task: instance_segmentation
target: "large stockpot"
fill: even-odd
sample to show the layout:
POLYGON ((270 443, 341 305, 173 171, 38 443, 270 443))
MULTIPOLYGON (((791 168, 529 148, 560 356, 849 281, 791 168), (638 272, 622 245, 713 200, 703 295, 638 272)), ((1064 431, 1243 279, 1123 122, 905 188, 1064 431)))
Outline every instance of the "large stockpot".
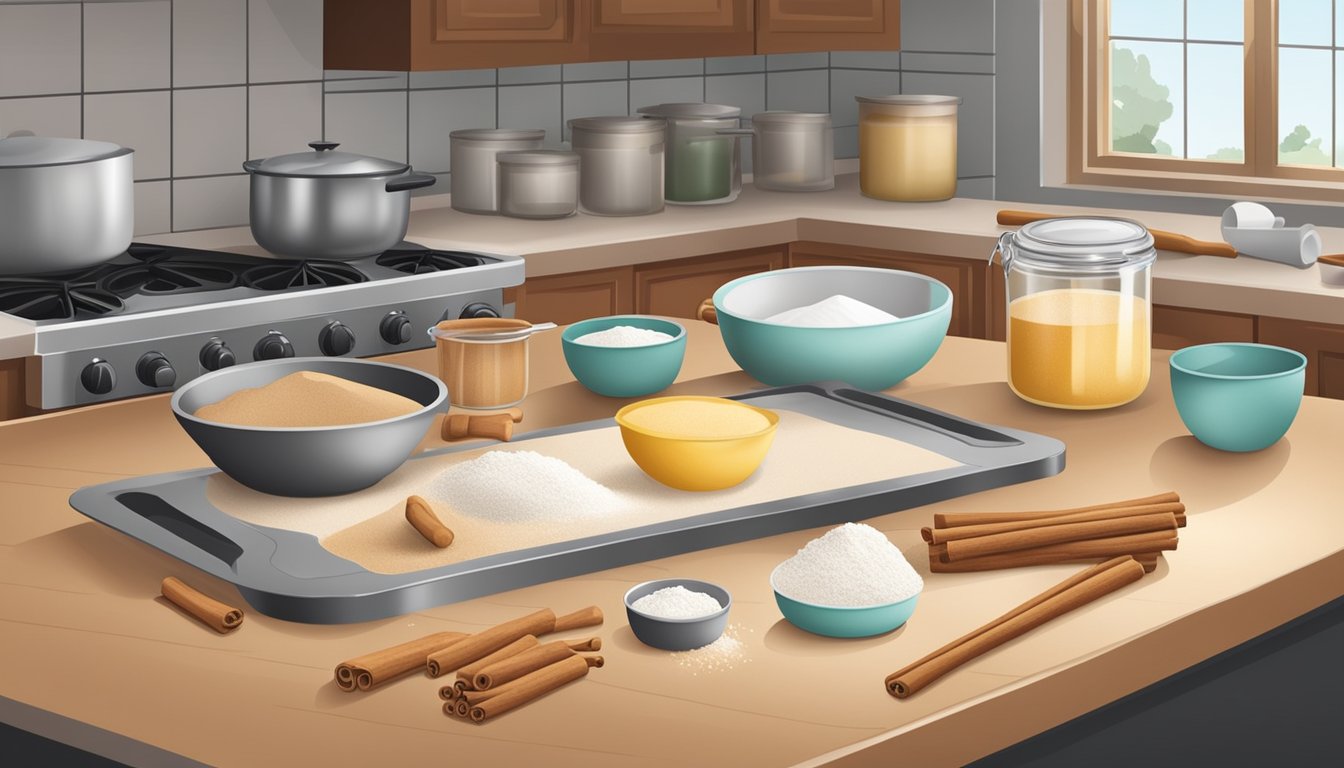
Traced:
POLYGON ((665 120, 623 116, 598 116, 569 120, 572 148, 580 157, 579 202, 583 211, 590 214, 616 216, 653 214, 664 209, 664 138, 665 120))
POLYGON ((243 168, 251 174, 250 225, 254 239, 266 250, 286 257, 352 260, 383 252, 403 240, 408 226, 410 190, 435 184, 436 179, 432 175, 413 173, 408 164, 337 151, 337 142, 316 141, 309 144, 313 151, 245 161, 243 168))
POLYGON ((134 225, 133 180, 133 150, 109 142, 29 136, 15 136, 0 139, 0 242, 0 275, 44 273, 84 268, 107 261, 125 251, 131 242, 134 225))
POLYGON ((720 135, 721 131, 739 128, 741 109, 735 106, 688 102, 659 104, 640 108, 638 113, 666 120, 665 183, 664 196, 667 202, 682 204, 710 204, 731 202, 739 195, 741 184, 740 144, 732 137, 720 135))
POLYGON ((541 149, 546 132, 541 129, 497 129, 469 129, 453 131, 449 134, 451 174, 450 178, 451 208, 468 213, 487 214, 497 213, 499 209, 499 194, 497 180, 497 154, 504 152, 541 149))

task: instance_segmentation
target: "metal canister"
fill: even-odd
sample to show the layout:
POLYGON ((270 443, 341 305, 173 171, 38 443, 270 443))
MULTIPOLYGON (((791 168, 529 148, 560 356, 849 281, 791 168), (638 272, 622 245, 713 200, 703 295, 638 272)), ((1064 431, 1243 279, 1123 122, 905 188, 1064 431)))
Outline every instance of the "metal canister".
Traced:
POLYGON ((640 108, 638 113, 666 121, 666 168, 664 198, 667 202, 681 204, 710 204, 731 202, 739 194, 741 186, 741 168, 739 143, 734 137, 720 133, 740 126, 740 108, 728 105, 688 102, 659 104, 640 108))
POLYGON ((582 210, 589 214, 617 216, 653 214, 664 209, 664 120, 625 116, 599 116, 569 120, 574 151, 579 155, 580 175, 579 203, 582 210))
POLYGON ((752 115, 751 129, 740 129, 729 133, 752 135, 753 183, 756 188, 777 191, 820 191, 834 188, 834 168, 833 132, 830 113, 810 113, 783 111, 769 111, 752 115))
POLYGON ((541 129, 522 129, 492 128, 457 130, 449 133, 451 173, 450 177, 451 207, 456 210, 472 213, 491 214, 498 212, 496 154, 508 151, 540 149, 546 133, 541 129))
POLYGON ((573 152, 557 150, 523 150, 497 154, 499 212, 506 216, 525 218, 562 218, 573 214, 577 211, 579 182, 579 156, 573 152))

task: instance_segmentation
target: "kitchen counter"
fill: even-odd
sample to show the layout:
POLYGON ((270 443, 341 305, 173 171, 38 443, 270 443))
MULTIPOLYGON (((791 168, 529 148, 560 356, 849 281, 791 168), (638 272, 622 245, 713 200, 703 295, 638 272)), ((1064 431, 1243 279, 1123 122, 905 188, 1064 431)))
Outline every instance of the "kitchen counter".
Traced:
MULTIPOLYGON (((516 254, 526 257, 527 276, 534 277, 653 262, 796 241, 809 241, 985 260, 1003 229, 994 222, 999 209, 1028 209, 1068 215, 1099 213, 1098 209, 961 198, 935 203, 895 203, 869 199, 858 193, 858 173, 837 174, 835 190, 813 193, 768 192, 745 185, 739 199, 728 205, 668 206, 661 214, 637 217, 576 216, 561 220, 529 220, 467 214, 451 210, 447 194, 413 198, 408 240, 434 247, 516 254)), ((1300 269, 1246 257, 1234 259, 1162 253, 1153 271, 1153 301, 1172 306, 1331 323, 1344 319, 1344 288, 1321 285, 1317 268, 1300 269)), ((147 236, 139 241, 265 255, 244 227, 147 236)), ((1221 241, 1218 217, 1105 209, 1100 214, 1132 217, 1146 225, 1212 241, 1221 241)), ((32 324, 0 314, 0 360, 33 354, 32 324)), ((1344 253, 1344 227, 1320 227, 1324 253, 1344 253)))
MULTIPOLYGON (((1126 695, 1328 602, 1344 592, 1344 520, 1333 485, 1343 401, 1307 397, 1289 435, 1266 451, 1242 455, 1209 450, 1184 432, 1170 398, 1164 353, 1155 353, 1153 380, 1142 398, 1122 408, 1096 412, 1054 411, 1019 401, 1006 387, 1002 343, 949 337, 929 366, 889 393, 970 418, 1055 436, 1067 444, 1067 469, 1058 476, 872 519, 925 574, 926 588, 907 627, 876 639, 838 640, 808 635, 781 620, 768 583, 770 569, 824 529, 801 531, 585 575, 375 622, 309 627, 250 612, 241 628, 226 637, 183 617, 157 598, 159 581, 170 574, 241 606, 237 590, 79 515, 67 506, 68 495, 81 485, 205 465, 209 462, 174 423, 166 394, 0 423, 0 589, 1 721, 121 760, 161 764, 264 765, 476 764, 557 766, 858 764, 961 765, 1126 695), (883 690, 883 676, 1053 585, 1080 566, 1050 566, 986 573, 929 575, 918 530, 938 511, 1015 510, 1074 506, 1166 491, 1179 490, 1190 514, 1177 551, 1166 554, 1153 575, 973 661, 905 701, 883 690), (341 693, 332 682, 332 668, 343 659, 435 631, 474 631, 543 606, 567 612, 592 602, 602 607, 605 668, 524 709, 481 726, 443 716, 435 695, 440 683, 416 675, 371 692, 341 693), (638 644, 626 624, 620 596, 636 582, 676 574, 722 583, 734 596, 730 630, 743 646, 738 656, 663 653, 638 644)), ((574 383, 563 362, 556 332, 533 340, 533 392, 525 403, 524 430, 608 416, 623 402, 595 396, 574 383)), ((688 353, 675 393, 728 394, 759 386, 734 366, 712 326, 690 321, 688 353)), ((433 353, 420 350, 388 359, 431 370, 433 353)))

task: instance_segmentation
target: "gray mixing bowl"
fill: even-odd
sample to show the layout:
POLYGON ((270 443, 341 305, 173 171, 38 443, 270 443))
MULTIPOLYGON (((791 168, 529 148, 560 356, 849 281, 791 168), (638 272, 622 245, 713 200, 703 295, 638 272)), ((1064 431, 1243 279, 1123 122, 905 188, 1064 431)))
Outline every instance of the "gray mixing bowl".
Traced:
POLYGON ((727 590, 716 584, 695 579, 669 578, 645 582, 637 585, 626 592, 624 599, 628 621, 635 636, 644 644, 664 650, 683 651, 701 647, 714 642, 722 635, 727 625, 731 597, 727 590), (645 614, 633 608, 633 604, 641 598, 658 590, 673 586, 681 586, 689 590, 708 594, 720 603, 721 609, 715 613, 695 619, 669 619, 645 614))
POLYGON ((174 392, 170 406, 182 427, 219 469, 243 485, 268 494, 302 497, 330 496, 353 492, 373 485, 403 464, 430 428, 436 412, 447 409, 447 387, 435 377, 412 368, 357 359, 310 357, 262 361, 221 369, 192 380, 174 392), (302 371, 321 372, 398 394, 424 405, 420 410, 401 417, 368 423, 321 427, 247 427, 207 421, 193 416, 197 408, 220 400, 241 389, 261 387, 290 374, 302 371))

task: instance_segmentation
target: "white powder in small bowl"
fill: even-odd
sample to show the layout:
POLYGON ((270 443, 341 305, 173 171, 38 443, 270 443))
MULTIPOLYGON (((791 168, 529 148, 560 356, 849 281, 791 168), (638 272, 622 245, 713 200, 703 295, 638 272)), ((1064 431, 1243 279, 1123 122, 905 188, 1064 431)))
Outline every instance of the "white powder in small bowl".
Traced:
POLYGON ((794 600, 819 606, 865 607, 895 603, 912 597, 922 590, 923 580, 883 533, 865 524, 846 523, 809 542, 791 558, 783 562, 773 574, 773 586, 781 594, 794 600))
POLYGON ((789 309, 771 316, 764 318, 765 322, 775 323, 799 327, 850 327, 880 324, 894 321, 900 318, 883 310, 845 295, 837 294, 812 304, 789 309))
POLYGON ((427 490, 429 495, 446 503, 449 508, 462 514, 514 523, 563 521, 616 513, 625 507, 624 499, 614 491, 590 478, 560 459, 525 450, 515 451, 493 450, 446 468, 434 478, 427 490))
POLYGON ((632 347, 654 345, 672 340, 674 336, 655 330, 623 325, 619 325, 607 329, 586 334, 573 340, 576 343, 595 346, 610 347, 632 347))
POLYGON ((690 590, 680 584, 657 590, 634 601, 630 606, 636 611, 655 618, 685 620, 702 618, 719 612, 723 606, 713 597, 705 593, 690 590))

